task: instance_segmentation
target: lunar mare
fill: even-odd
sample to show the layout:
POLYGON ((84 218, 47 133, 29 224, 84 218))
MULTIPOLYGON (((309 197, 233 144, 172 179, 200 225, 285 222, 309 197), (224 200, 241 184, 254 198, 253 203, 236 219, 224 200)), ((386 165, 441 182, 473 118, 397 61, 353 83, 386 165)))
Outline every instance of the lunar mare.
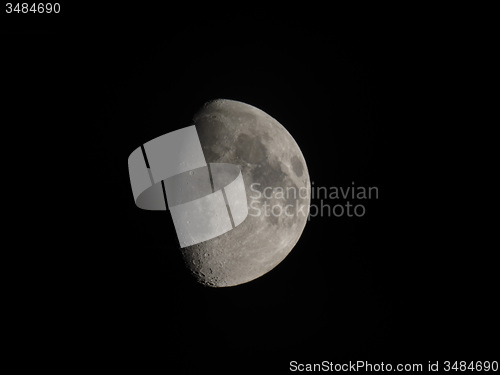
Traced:
POLYGON ((267 273, 279 264, 291 251, 299 239, 307 222, 310 202, 310 194, 278 195, 261 194, 264 188, 278 188, 295 192, 310 191, 310 180, 305 160, 295 140, 279 122, 258 108, 236 101, 219 99, 205 104, 193 118, 206 161, 210 163, 226 163, 239 165, 247 196, 249 214, 239 226, 215 238, 180 249, 187 267, 200 283, 214 287, 224 287, 237 285, 251 281, 267 273), (262 208, 266 202, 271 207, 278 206, 282 208, 280 214, 258 211, 255 207, 262 208))

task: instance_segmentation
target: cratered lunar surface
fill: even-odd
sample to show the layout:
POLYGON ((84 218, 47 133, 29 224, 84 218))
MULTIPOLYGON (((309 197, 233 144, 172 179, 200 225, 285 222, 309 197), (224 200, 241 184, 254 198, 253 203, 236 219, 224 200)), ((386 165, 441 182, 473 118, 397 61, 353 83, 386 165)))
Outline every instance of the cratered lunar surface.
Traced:
POLYGON ((235 228, 224 234, 204 242, 181 249, 186 265, 200 283, 214 287, 232 286, 248 282, 261 276, 270 271, 286 257, 298 241, 306 224, 309 211, 310 197, 310 180, 305 160, 295 140, 281 124, 269 115, 257 108, 241 102, 229 100, 215 100, 205 104, 193 118, 207 163, 228 163, 238 165, 241 169, 246 191, 249 213, 245 221, 235 228))

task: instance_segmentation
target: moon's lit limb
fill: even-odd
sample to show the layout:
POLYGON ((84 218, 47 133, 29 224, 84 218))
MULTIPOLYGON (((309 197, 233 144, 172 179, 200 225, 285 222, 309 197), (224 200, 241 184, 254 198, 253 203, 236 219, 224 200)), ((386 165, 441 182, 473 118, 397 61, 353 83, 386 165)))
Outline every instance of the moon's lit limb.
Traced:
POLYGON ((285 258, 298 241, 306 224, 310 199, 309 195, 281 197, 276 197, 268 195, 257 198, 252 193, 251 185, 271 188, 310 189, 309 175, 304 158, 296 142, 284 127, 271 117, 259 109, 245 103, 229 100, 217 100, 208 103, 193 117, 206 160, 210 163, 228 163, 240 166, 249 204, 251 199, 260 204, 267 203, 271 206, 288 206, 288 215, 248 215, 244 222, 232 230, 220 236, 198 244, 181 249, 185 262, 198 281, 206 285, 217 287, 238 285, 255 279, 270 271, 285 258), (306 205, 305 211, 296 212, 299 205, 306 205))

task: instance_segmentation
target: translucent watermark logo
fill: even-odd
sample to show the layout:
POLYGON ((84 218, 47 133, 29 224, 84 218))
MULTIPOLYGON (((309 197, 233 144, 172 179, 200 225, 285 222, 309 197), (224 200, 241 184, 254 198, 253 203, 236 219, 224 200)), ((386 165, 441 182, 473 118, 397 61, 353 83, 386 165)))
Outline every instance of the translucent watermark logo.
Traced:
POLYGON ((298 188, 294 186, 283 187, 275 186, 263 186, 259 183, 250 184, 249 207, 248 215, 253 216, 278 217, 283 215, 288 217, 299 216, 307 216, 309 220, 315 217, 334 217, 338 218, 343 217, 355 218, 363 217, 366 213, 366 209, 365 200, 379 199, 379 192, 378 187, 372 185, 368 187, 357 185, 353 181, 351 186, 315 186, 313 181, 310 187, 302 187, 298 188), (304 203, 310 197, 312 202, 308 205, 304 203))
POLYGON ((245 186, 239 166, 225 163, 206 163, 195 125, 161 135, 139 147, 130 154, 128 161, 130 181, 135 203, 139 208, 147 210, 169 210, 171 214, 181 248, 200 243, 219 236, 235 228, 247 218, 248 212, 245 186))

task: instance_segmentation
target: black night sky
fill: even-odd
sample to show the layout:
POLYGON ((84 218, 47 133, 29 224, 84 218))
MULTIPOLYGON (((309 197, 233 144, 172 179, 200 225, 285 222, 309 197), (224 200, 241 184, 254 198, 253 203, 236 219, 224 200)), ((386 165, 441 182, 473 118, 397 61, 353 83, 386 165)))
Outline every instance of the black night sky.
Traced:
POLYGON ((287 373, 291 360, 306 363, 326 361, 341 363, 351 360, 425 363, 438 360, 494 360, 490 343, 494 286, 490 252, 456 239, 461 230, 452 206, 457 201, 446 193, 447 176, 438 158, 446 154, 445 131, 433 115, 442 53, 425 32, 404 16, 397 20, 332 10, 214 10, 132 9, 83 9, 63 3, 61 15, 12 15, 2 27, 4 75, 9 81, 7 94, 14 107, 16 124, 29 132, 28 144, 42 156, 35 177, 50 194, 31 195, 43 212, 38 229, 48 244, 29 257, 30 277, 21 282, 27 301, 37 312, 33 320, 24 312, 38 343, 53 341, 71 370, 103 363, 103 369, 156 367, 166 373, 202 373, 213 371, 287 373), (184 267, 169 214, 136 209, 128 180, 127 157, 137 146, 161 134, 190 125, 193 114, 203 103, 216 98, 239 100, 262 109, 286 127, 303 151, 312 183, 318 186, 378 186, 379 198, 365 201, 366 213, 362 218, 311 217, 296 247, 273 271, 247 284, 218 289, 199 286, 184 267), (62 185, 46 185, 56 176, 62 185))

